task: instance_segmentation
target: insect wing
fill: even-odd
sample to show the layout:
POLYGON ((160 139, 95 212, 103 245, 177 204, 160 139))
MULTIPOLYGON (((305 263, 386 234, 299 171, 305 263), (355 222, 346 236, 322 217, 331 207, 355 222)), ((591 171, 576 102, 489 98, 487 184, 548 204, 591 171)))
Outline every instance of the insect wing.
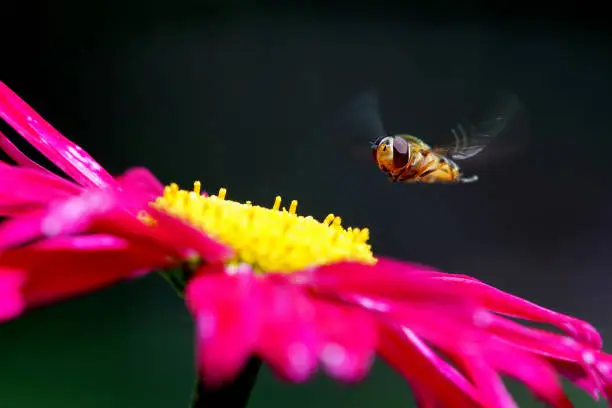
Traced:
POLYGON ((372 89, 359 94, 348 102, 343 108, 324 123, 317 131, 320 135, 316 138, 322 138, 349 156, 360 161, 372 158, 368 143, 372 145, 387 135, 379 109, 379 100, 377 92, 372 89))
POLYGON ((434 150, 455 160, 464 160, 469 159, 479 154, 492 142, 497 139, 506 130, 522 109, 520 102, 515 94, 505 94, 497 98, 497 102, 485 117, 474 124, 467 122, 457 124, 451 131, 454 139, 454 143, 444 146, 436 146, 434 150))
POLYGON ((362 136, 362 140, 366 139, 373 142, 382 137, 388 136, 382 120, 380 112, 378 94, 374 91, 367 91, 357 97, 346 109, 341 118, 346 122, 346 127, 352 134, 362 136))
POLYGON ((456 127, 451 129, 451 131, 455 139, 455 146, 449 149, 448 150, 447 155, 456 160, 463 160, 468 159, 478 154, 487 146, 490 141, 488 140, 489 136, 485 132, 485 137, 478 134, 473 127, 467 131, 463 124, 459 123, 456 127))
POLYGON ((364 141, 372 143, 378 139, 387 135, 380 113, 378 96, 375 91, 371 90, 362 93, 354 99, 335 117, 330 126, 335 134, 339 135, 343 135, 342 139, 351 140, 357 145, 363 146, 364 141))

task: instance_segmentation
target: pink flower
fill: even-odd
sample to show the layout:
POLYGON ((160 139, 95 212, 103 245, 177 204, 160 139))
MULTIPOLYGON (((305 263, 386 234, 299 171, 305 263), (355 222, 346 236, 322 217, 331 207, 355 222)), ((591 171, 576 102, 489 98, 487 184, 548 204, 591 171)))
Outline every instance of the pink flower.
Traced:
POLYGON ((178 264, 191 252, 213 261, 222 259, 230 254, 230 250, 179 220, 149 207, 150 202, 163 192, 164 187, 148 170, 141 168, 131 169, 117 178, 113 177, 82 149, 64 137, 13 92, 0 82, 0 116, 28 141, 75 181, 70 181, 50 172, 28 159, 4 134, 0 133, 0 147, 19 165, 12 165, 0 161, 0 216, 9 217, 0 226, 0 288, 3 299, 0 303, 0 320, 17 316, 29 305, 36 305, 105 286, 123 279, 139 276, 144 273, 178 264), (155 222, 157 227, 152 228, 138 218, 138 214, 144 209, 155 222))
POLYGON ((374 257, 368 244, 368 229, 342 228, 340 218, 330 214, 323 222, 296 215, 297 202, 282 210, 279 196, 272 209, 226 200, 224 188, 215 196, 200 195, 199 184, 190 192, 171 185, 164 188, 146 169, 133 169, 115 179, 80 148, 63 137, 11 91, 0 82, 0 116, 76 182, 65 180, 28 160, 4 135, 0 135, 0 145, 19 165, 0 164, 0 214, 9 218, 0 225, 0 319, 12 318, 32 306, 90 290, 154 270, 182 267, 187 279, 185 290, 187 304, 197 325, 198 369, 206 383, 219 385, 234 378, 253 354, 265 360, 281 378, 296 382, 305 381, 321 366, 329 375, 343 381, 358 381, 366 375, 375 356, 380 356, 406 378, 420 406, 508 408, 517 406, 499 377, 506 374, 523 382, 542 400, 556 407, 572 407, 556 377, 563 375, 595 398, 610 397, 612 357, 602 351, 601 337, 588 323, 541 307, 501 291, 467 276, 442 273, 422 266, 374 257), (564 335, 523 325, 511 318, 550 324, 564 331, 564 335))
POLYGON ((501 381, 500 373, 522 381, 542 400, 556 407, 571 407, 556 375, 564 375, 597 399, 600 393, 606 395, 609 382, 610 355, 601 353, 601 337, 590 325, 577 319, 548 310, 498 290, 467 276, 446 274, 422 267, 381 258, 376 265, 341 263, 327 265, 307 271, 284 275, 274 274, 256 275, 246 266, 224 270, 221 265, 204 266, 188 285, 186 292, 187 303, 197 322, 198 361, 203 377, 214 384, 227 381, 237 374, 253 353, 269 363, 281 377, 294 381, 303 381, 310 377, 320 363, 331 376, 344 381, 360 380, 367 373, 374 356, 378 354, 401 373, 412 387, 420 407, 440 406, 449 407, 516 407, 515 403, 501 381), (563 335, 520 325, 504 315, 553 325, 568 333, 563 335))

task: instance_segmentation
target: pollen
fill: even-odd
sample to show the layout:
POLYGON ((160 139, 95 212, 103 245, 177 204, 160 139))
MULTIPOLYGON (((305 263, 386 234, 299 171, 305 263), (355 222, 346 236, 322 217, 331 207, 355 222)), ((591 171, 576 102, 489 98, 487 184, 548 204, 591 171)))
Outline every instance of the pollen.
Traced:
POLYGON ((340 217, 330 214, 321 222, 310 216, 302 216, 297 214, 298 201, 294 200, 290 202, 289 208, 282 207, 282 198, 277 196, 271 208, 254 205, 249 201, 242 203, 226 199, 227 189, 221 188, 217 195, 206 196, 200 194, 201 183, 195 181, 193 191, 180 190, 176 183, 165 187, 163 196, 157 198, 152 205, 156 208, 181 219, 201 230, 220 242, 233 248, 236 257, 229 263, 242 262, 250 264, 254 270, 262 272, 291 272, 335 262, 348 261, 370 264, 377 263, 368 243, 369 229, 343 228, 340 217))

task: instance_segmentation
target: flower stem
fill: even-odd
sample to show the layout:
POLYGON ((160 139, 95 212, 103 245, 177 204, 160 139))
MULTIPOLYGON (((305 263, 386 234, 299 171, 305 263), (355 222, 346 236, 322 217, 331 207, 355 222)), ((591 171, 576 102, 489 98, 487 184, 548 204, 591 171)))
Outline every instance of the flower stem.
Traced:
POLYGON ((261 365, 261 360, 257 358, 253 357, 249 361, 245 367, 237 377, 231 382, 219 388, 209 388, 197 377, 190 408, 245 408, 248 404, 250 395, 256 381, 261 365))
POLYGON ((184 293, 186 282, 186 273, 181 269, 174 269, 172 270, 168 270, 160 271, 160 275, 167 281, 168 281, 175 291, 181 298, 184 297, 184 293))
MULTIPOLYGON (((248 404, 251 392, 255 384, 257 376, 262 364, 261 360, 253 356, 234 380, 220 387, 208 387, 197 375, 190 407, 193 408, 245 408, 248 404)), ((171 285, 175 290, 179 296, 184 297, 186 285, 193 273, 194 268, 190 265, 186 264, 182 268, 160 271, 160 273, 171 285)))

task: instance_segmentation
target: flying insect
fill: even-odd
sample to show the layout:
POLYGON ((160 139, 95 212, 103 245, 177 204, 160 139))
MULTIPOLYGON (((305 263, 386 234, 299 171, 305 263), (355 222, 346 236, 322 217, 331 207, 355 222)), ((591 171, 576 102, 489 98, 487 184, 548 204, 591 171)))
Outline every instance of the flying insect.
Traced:
POLYGON ((518 99, 514 94, 502 96, 494 107, 491 113, 476 125, 460 123, 450 130, 449 139, 452 134, 454 143, 431 146, 418 137, 406 134, 390 135, 385 132, 378 114, 369 124, 378 136, 370 145, 374 161, 381 171, 386 174, 391 182, 416 183, 471 183, 479 180, 477 175, 465 176, 460 167, 455 161, 467 160, 481 153, 506 127, 509 121, 520 107, 518 99))
POLYGON ((457 164, 451 159, 442 154, 442 149, 433 149, 419 138, 409 135, 396 135, 394 136, 384 136, 371 143, 373 157, 380 170, 388 176, 391 182, 420 183, 470 183, 479 180, 477 175, 465 177, 457 164))

